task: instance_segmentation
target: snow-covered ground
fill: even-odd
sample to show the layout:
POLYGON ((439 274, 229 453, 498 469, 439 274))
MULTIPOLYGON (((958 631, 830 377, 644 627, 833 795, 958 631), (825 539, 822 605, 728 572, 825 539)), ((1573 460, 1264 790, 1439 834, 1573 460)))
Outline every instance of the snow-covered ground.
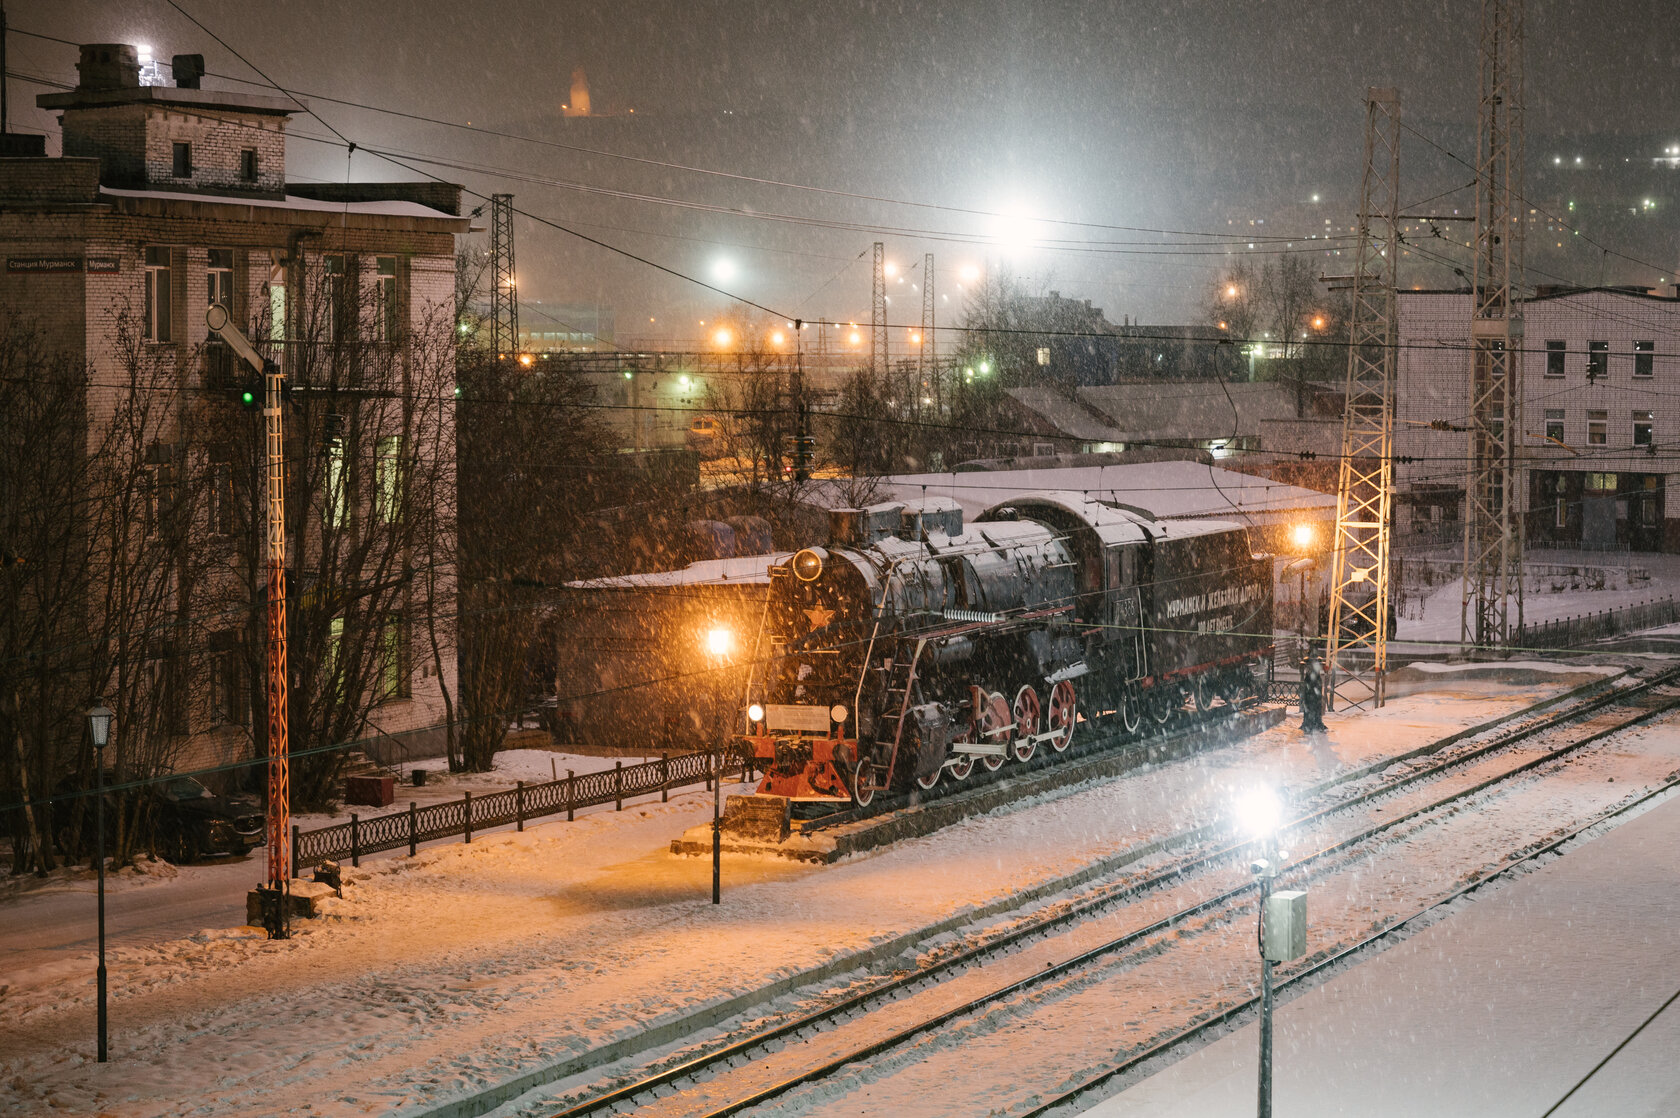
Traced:
MULTIPOLYGON (((1278 1009, 1274 1037, 1274 1106, 1277 1114, 1382 1118, 1427 1114, 1450 1118, 1531 1118, 1545 1113, 1680 988, 1680 859, 1680 801, 1673 800, 1510 883, 1492 888, 1454 914, 1278 1009)), ((1183 1059, 1086 1112, 1100 1118, 1246 1118, 1254 1113, 1259 1030, 1249 1025, 1183 1059)), ((1666 1118, 1680 1112, 1680 1008, 1672 1005, 1555 1112, 1558 1118, 1666 1118)))
MULTIPOLYGON (((1395 754, 1529 704, 1574 682, 1508 686, 1447 680, 1436 690, 1398 699, 1376 714, 1331 715, 1332 734, 1307 740, 1285 725, 1235 747, 1003 809, 934 835, 824 868, 742 856, 726 856, 723 906, 709 905, 709 860, 671 857, 668 840, 709 815, 711 797, 694 793, 476 841, 363 865, 327 917, 281 944, 212 920, 194 935, 112 954, 112 1064, 92 1065, 92 960, 87 945, 46 967, 19 972, 3 957, 8 986, 0 998, 0 1111, 261 1114, 311 1107, 316 1114, 413 1113, 812 968, 847 966, 847 957, 1071 873, 1124 848, 1222 815, 1232 790, 1262 775, 1292 787, 1395 754)), ((91 921, 91 897, 81 894, 70 908, 41 911, 43 921, 91 921)))

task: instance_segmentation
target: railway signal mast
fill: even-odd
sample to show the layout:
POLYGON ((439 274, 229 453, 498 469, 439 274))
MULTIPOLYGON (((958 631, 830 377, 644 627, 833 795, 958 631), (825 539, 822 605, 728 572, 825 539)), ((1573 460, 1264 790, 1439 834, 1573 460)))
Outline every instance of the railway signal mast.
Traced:
POLYGON ((877 377, 885 376, 888 370, 888 344, 884 244, 876 241, 873 246, 872 317, 871 348, 871 373, 877 377))
POLYGON ((938 375, 935 340, 935 294, 934 257, 932 253, 925 253, 923 262, 922 307, 920 341, 917 352, 918 378, 923 389, 932 389, 931 394, 937 404, 942 402, 936 383, 938 375))
POLYGON ((518 308, 514 258, 512 194, 494 194, 491 199, 491 350, 498 359, 515 359, 519 351, 518 308))
POLYGON ((286 385, 280 365, 259 355, 241 331, 230 322, 226 306, 212 303, 206 312, 206 324, 243 360, 265 378, 265 401, 263 411, 265 432, 267 529, 266 540, 266 691, 268 768, 267 773, 267 877, 265 885, 265 920, 271 938, 284 938, 287 934, 291 864, 289 810, 289 710, 287 654, 285 488, 286 467, 283 424, 286 385))
POLYGON ((1517 450, 1522 431, 1519 351, 1523 336, 1522 309, 1514 283, 1521 270, 1524 218, 1521 208, 1521 162, 1523 155, 1523 0, 1482 0, 1478 56, 1480 96, 1478 130, 1476 259, 1472 301, 1468 453, 1466 485, 1465 550, 1461 604, 1461 640, 1465 645, 1483 648, 1507 644, 1523 625, 1522 572, 1524 541, 1517 450))
POLYGON ((1390 529, 1392 517, 1394 392, 1397 354, 1396 290, 1398 251, 1398 154, 1400 111, 1395 89, 1367 90, 1365 151, 1355 272, 1351 278, 1350 334, 1328 624, 1327 662, 1333 695, 1349 705, 1383 704, 1388 632, 1390 529))

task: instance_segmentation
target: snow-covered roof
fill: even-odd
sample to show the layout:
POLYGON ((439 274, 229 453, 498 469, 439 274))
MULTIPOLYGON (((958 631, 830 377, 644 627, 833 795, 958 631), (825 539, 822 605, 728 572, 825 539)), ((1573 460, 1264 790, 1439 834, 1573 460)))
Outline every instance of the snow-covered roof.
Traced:
POLYGON ((282 200, 176 191, 130 189, 101 186, 100 193, 112 197, 163 201, 168 202, 225 205, 265 209, 373 216, 415 218, 447 221, 465 228, 469 220, 412 201, 392 200, 349 202, 320 200, 287 195, 282 200))
POLYGON ((1204 381, 1153 381, 1079 388, 1079 401, 1102 416, 1110 418, 1117 433, 1102 437, 1116 441, 1144 441, 1153 438, 1210 438, 1257 433, 1260 420, 1296 417, 1293 387, 1271 382, 1220 382, 1204 381))
POLYGON ((1093 441, 1123 441, 1124 437, 1116 428, 1107 425, 1078 402, 1070 400, 1053 389, 1042 387, 1024 387, 1007 390, 1008 395, 1029 410, 1037 414, 1058 431, 1072 438, 1093 441))
POLYGON ((1334 514, 1336 496, 1191 461, 1176 461, 1046 469, 905 475, 883 478, 884 489, 896 500, 910 501, 942 496, 956 501, 969 519, 1016 496, 1051 492, 1080 495, 1140 508, 1159 518, 1281 519, 1305 511, 1334 514))
POLYGON ((770 554, 698 561, 677 570, 608 577, 570 582, 567 586, 577 589, 639 589, 714 585, 767 585, 769 581, 768 567, 786 562, 793 556, 791 551, 770 554))

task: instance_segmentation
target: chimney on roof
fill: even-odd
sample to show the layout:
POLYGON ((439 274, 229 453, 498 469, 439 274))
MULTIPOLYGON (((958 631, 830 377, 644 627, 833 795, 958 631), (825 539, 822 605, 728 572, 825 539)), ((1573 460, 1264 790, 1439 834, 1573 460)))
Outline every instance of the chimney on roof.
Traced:
POLYGON ((77 67, 80 78, 78 90, 93 91, 140 87, 140 68, 137 48, 129 44, 85 44, 80 47, 80 57, 77 67))
POLYGON ((205 73, 204 55, 200 54, 172 55, 171 68, 177 88, 188 89, 200 89, 200 80, 205 73))

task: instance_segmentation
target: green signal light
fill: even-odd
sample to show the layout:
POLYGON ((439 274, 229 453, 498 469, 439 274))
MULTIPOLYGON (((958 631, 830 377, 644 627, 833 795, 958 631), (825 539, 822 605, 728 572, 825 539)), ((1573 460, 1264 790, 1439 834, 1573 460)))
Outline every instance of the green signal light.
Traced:
POLYGON ((242 404, 246 407, 251 407, 255 405, 255 392, 248 390, 244 390, 241 395, 242 404))

